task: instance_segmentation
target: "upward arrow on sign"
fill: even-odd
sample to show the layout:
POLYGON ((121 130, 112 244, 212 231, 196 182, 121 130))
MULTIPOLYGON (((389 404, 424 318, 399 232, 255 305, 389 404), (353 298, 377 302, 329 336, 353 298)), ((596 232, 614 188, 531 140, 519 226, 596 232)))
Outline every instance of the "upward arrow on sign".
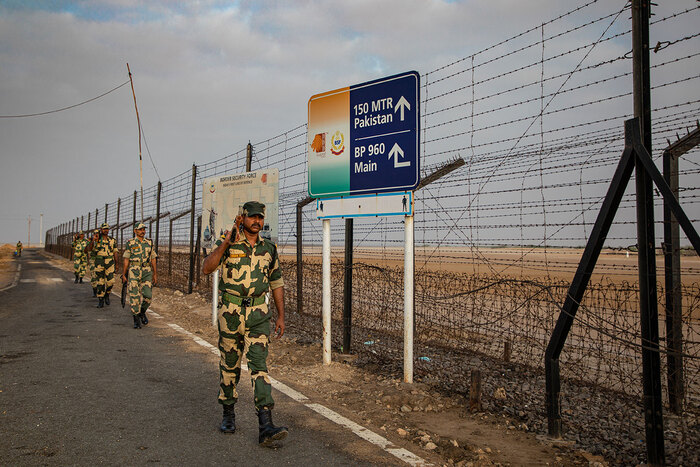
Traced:
POLYGON ((407 161, 399 162, 399 155, 402 159, 404 156, 404 152, 398 144, 399 143, 395 143, 388 155, 389 160, 394 156, 394 168, 397 168, 410 166, 411 162, 407 161))
POLYGON ((395 112, 400 109, 400 120, 403 121, 404 119, 404 111, 405 109, 410 110, 411 108, 410 103, 406 100, 404 96, 401 96, 401 97, 397 103, 394 112, 395 112))

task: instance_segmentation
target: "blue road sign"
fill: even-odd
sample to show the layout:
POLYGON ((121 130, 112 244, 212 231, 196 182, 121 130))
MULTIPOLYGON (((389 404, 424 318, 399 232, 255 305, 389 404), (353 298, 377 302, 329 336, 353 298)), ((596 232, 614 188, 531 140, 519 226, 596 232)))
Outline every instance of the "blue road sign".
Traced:
POLYGON ((309 193, 313 198, 394 191, 409 191, 415 189, 420 181, 419 133, 419 74, 414 71, 384 78, 313 96, 309 101, 308 143, 309 193))

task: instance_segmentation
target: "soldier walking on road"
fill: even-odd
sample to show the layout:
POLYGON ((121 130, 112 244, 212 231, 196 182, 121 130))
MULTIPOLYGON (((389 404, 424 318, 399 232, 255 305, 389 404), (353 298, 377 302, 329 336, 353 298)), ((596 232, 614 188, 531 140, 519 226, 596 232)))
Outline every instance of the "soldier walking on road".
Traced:
POLYGON ((135 237, 128 241, 123 256, 123 273, 121 277, 123 287, 128 287, 129 300, 135 329, 141 328, 141 323, 148 324, 146 313, 152 298, 152 286, 157 284, 156 253, 151 240, 145 238, 145 227, 144 223, 139 223, 134 227, 135 237))
POLYGON ((89 244, 88 240, 84 238, 84 232, 80 231, 76 236, 72 244, 74 265, 75 283, 82 283, 84 275, 86 274, 87 264, 87 255, 86 250, 89 244))
POLYGON ((110 295, 114 282, 114 275, 117 258, 117 246, 116 239, 108 235, 109 231, 109 226, 106 222, 100 225, 100 233, 97 240, 93 240, 90 247, 95 253, 95 272, 97 280, 97 288, 96 292, 98 299, 98 308, 103 308, 105 304, 110 305, 110 295))
POLYGON ((21 241, 18 241, 16 245, 16 254, 17 256, 21 256, 22 251, 23 247, 23 245, 21 241))
MULTIPOLYGON (((88 256, 88 266, 91 277, 90 281, 93 291, 93 297, 97 297, 97 282, 98 284, 97 276, 95 270, 95 265, 96 253, 95 249, 89 249, 88 256)), ((92 231, 91 242, 97 242, 99 238, 99 230, 92 231)))
POLYGON ((218 289, 222 292, 218 316, 220 363, 220 385, 218 401, 223 405, 223 418, 220 430, 225 433, 234 433, 236 429, 234 407, 238 397, 237 386, 240 376, 242 354, 245 350, 254 391, 254 402, 259 421, 259 444, 266 445, 275 440, 283 440, 287 435, 288 427, 275 427, 272 421, 271 411, 274 406, 266 361, 270 336, 270 313, 267 302, 267 293, 271 288, 277 310, 277 319, 274 326, 278 338, 284 334, 284 293, 283 282, 276 244, 258 236, 264 224, 265 205, 254 200, 244 203, 242 216, 237 217, 233 231, 227 231, 224 238, 217 241, 217 246, 204 261, 203 272, 209 274, 224 265, 218 289), (241 222, 244 229, 241 236, 238 227, 241 222))

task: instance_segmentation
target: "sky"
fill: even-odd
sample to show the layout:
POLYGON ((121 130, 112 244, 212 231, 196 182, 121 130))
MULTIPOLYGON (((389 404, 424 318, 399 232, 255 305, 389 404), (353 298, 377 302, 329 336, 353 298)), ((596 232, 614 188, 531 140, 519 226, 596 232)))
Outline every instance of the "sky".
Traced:
MULTIPOLYGON (((571 9, 575 5, 557 0, 469 0, 237 1, 101 0, 79 1, 0 0, 0 117, 33 114, 67 107, 100 95, 128 81, 127 62, 130 66, 142 126, 151 155, 143 148, 143 183, 146 188, 188 170, 192 163, 205 163, 241 150, 248 143, 269 138, 306 122, 308 97, 322 92, 410 70, 422 73, 459 59, 571 9)), ((39 238, 39 217, 43 214, 43 231, 130 193, 139 188, 138 131, 131 88, 128 83, 108 95, 78 107, 41 116, 0 119, 0 243, 26 242, 30 215, 32 244, 39 238)))

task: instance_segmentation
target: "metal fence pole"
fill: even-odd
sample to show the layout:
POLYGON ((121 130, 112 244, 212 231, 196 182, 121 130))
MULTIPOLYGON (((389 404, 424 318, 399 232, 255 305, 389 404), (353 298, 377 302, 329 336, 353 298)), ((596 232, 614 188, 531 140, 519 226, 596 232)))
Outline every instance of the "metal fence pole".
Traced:
POLYGON ((155 246, 155 251, 157 255, 159 246, 159 233, 160 217, 161 197, 162 185, 161 181, 158 181, 157 190, 157 196, 156 219, 156 223, 155 246))
POLYGON ((352 317, 352 286, 353 264, 353 219, 349 218, 345 220, 345 249, 344 280, 343 318, 343 353, 348 353, 351 351, 352 317))
POLYGON ((98 221, 99 209, 96 208, 95 213, 95 227, 97 230, 98 226, 98 221))
POLYGON ((195 211, 196 189, 196 183, 197 167, 193 163, 192 168, 191 200, 190 239, 190 259, 188 283, 188 293, 191 294, 193 289, 194 267, 194 242, 195 220, 195 211))
POLYGON ((172 280, 172 257, 173 235, 173 225, 174 219, 171 218, 169 224, 169 242, 168 259, 169 257, 168 264, 168 271, 169 279, 172 280))
POLYGON ((115 227, 117 230, 115 237, 117 239, 119 238, 120 230, 120 218, 121 200, 122 199, 118 198, 117 203, 117 208, 116 225, 115 227))
POLYGON ((105 218, 104 222, 107 223, 108 221, 108 209, 109 205, 107 202, 105 205, 105 218))
POLYGON ((201 261, 201 257, 200 253, 201 247, 200 240, 201 242, 201 235, 202 217, 200 214, 197 221, 197 236, 195 242, 196 270, 196 278, 195 280, 198 287, 200 282, 201 261))
MULTIPOLYGON (((653 188, 651 177, 636 156, 635 163, 636 205, 639 278, 639 300, 641 324, 642 356, 642 367, 647 453, 647 462, 651 465, 665 465, 664 439, 661 388, 661 369, 659 349, 658 314, 656 276, 653 188)), ((650 93, 649 28, 650 5, 648 0, 632 0, 633 92, 634 114, 639 120, 642 143, 648 153, 652 155, 652 139, 650 93)))
POLYGON ((251 172, 253 147, 251 143, 249 142, 246 148, 246 172, 251 172))
POLYGON ((303 242, 302 233, 302 206, 297 203, 296 212, 296 264, 297 300, 297 313, 303 313, 303 267, 302 240, 303 242))

